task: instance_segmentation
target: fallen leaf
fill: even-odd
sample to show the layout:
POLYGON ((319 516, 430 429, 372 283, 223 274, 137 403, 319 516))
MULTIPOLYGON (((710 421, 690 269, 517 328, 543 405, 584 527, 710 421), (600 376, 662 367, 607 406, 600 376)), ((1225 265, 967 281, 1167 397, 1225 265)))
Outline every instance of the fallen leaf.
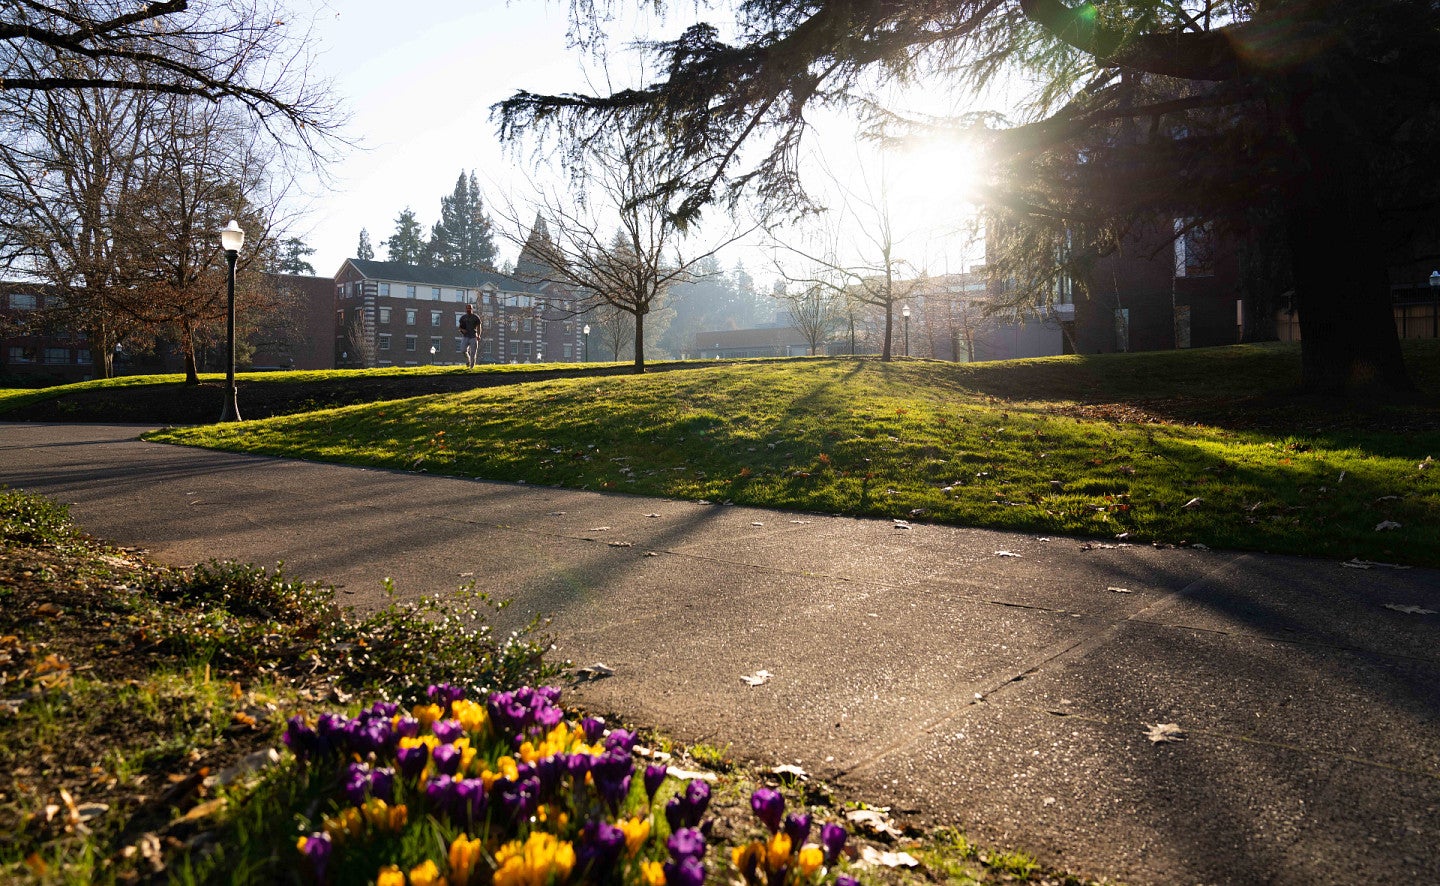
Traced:
POLYGON ((1183 740, 1185 735, 1184 730, 1174 723, 1162 723, 1147 726, 1146 737, 1153 743, 1177 742, 1183 740))
POLYGON ((1342 563, 1343 566, 1354 568, 1368 569, 1374 567, 1379 567, 1400 570, 1407 570, 1412 568, 1411 566, 1384 562, 1363 560, 1356 558, 1351 558, 1353 560, 1342 563))
POLYGON ((757 670, 753 675, 742 675, 740 679, 752 687, 762 685, 767 682, 774 675, 766 670, 757 670))
POLYGON ((846 813, 847 820, 868 830, 875 834, 895 838, 903 837, 903 832, 896 828, 889 818, 882 810, 872 809, 856 809, 846 813))
POLYGON ((1119 587, 1111 586, 1112 587, 1107 587, 1107 591, 1123 594, 1130 594, 1134 592, 1129 589, 1119 587))
POLYGON ((1372 568, 1370 564, 1356 560, 1342 562, 1341 566, 1347 568, 1367 570, 1372 568))
POLYGON ((865 863, 893 868, 900 867, 919 867, 919 861, 906 852, 893 852, 887 851, 883 852, 870 846, 864 846, 861 850, 861 860, 865 863))
POLYGON ((618 548, 627 548, 633 546, 633 542, 621 541, 613 541, 608 543, 608 546, 618 548))
POLYGON ((799 519, 787 521, 792 524, 807 525, 813 522, 808 520, 797 520, 799 519))
POLYGON ((786 776, 800 780, 808 780, 808 774, 801 767, 791 764, 782 764, 772 768, 771 773, 777 775, 786 776))
POLYGON ((753 521, 749 524, 753 527, 763 527, 765 523, 758 521, 753 521))
POLYGON ((1384 608, 1403 613, 1421 615, 1436 614, 1436 610, 1426 609, 1418 606, 1403 604, 1386 603, 1388 604, 1383 604, 1384 608))
POLYGON ((1202 543, 1195 543, 1190 545, 1191 549, 1202 551, 1208 551, 1211 549, 1202 543))
POLYGON ((995 556, 1003 558, 1018 558, 1022 555, 1006 550, 994 551, 995 556))
POLYGON ((699 780, 711 783, 717 782, 718 778, 715 773, 706 771, 697 771, 689 770, 677 767, 667 767, 666 774, 671 777, 684 781, 699 780))
POLYGON ((595 532, 599 532, 610 531, 611 527, 609 526, 600 526, 596 527, 592 527, 587 531, 595 532))
POLYGON ((908 521, 896 518, 893 521, 894 528, 899 529, 911 529, 912 527, 908 521))
POLYGON ((648 518, 657 518, 661 516, 659 513, 647 513, 645 516, 648 518))
POLYGON ((598 679, 610 676, 614 674, 614 670, 602 662, 595 662, 588 666, 578 669, 576 672, 577 677, 582 680, 589 680, 598 679))
POLYGON ((179 821, 195 821, 209 816, 221 810, 226 804, 226 799, 222 797, 199 804, 191 808, 179 821))
POLYGON ((652 551, 648 551, 644 553, 644 557, 657 557, 660 555, 656 552, 652 551))
POLYGON ((547 512, 547 516, 564 516, 568 512, 562 511, 555 511, 551 512, 547 512))
POLYGON ((640 756, 662 761, 671 759, 672 755, 670 753, 653 749, 643 746, 638 745, 633 748, 633 752, 640 756))
POLYGON ((1203 498, 1197 497, 1190 499, 1185 505, 1181 506, 1186 509, 1193 508, 1203 503, 1203 498))
POLYGON ((109 805, 104 803, 88 803, 77 806, 75 812, 78 821, 85 822, 100 816, 109 810, 109 805))
POLYGON ((1377 524, 1375 528, 1377 532, 1397 529, 1403 527, 1400 523, 1388 520, 1384 520, 1377 524))

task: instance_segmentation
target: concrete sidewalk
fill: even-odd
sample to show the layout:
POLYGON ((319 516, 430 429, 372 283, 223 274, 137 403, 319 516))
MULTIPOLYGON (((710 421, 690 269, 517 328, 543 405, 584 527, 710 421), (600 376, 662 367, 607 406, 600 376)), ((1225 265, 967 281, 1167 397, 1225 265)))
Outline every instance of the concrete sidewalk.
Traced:
POLYGON ((179 564, 217 556, 285 566, 288 573, 340 585, 342 602, 373 606, 388 575, 405 594, 452 589, 468 579, 515 601, 507 628, 538 612, 551 613, 561 655, 581 665, 603 660, 616 673, 566 693, 573 702, 764 762, 792 762, 924 822, 954 824, 976 840, 1023 848, 1076 873, 1137 883, 1440 883, 1440 615, 1389 609, 1390 605, 1440 611, 1440 573, 1248 554, 1169 550, 923 525, 901 530, 890 523, 500 484, 224 454, 138 442, 139 427, 0 425, 0 482, 66 501, 86 531, 179 564), (1181 743, 1151 744, 1146 726, 1174 722, 1186 732, 1181 743), (754 688, 739 679, 763 669, 774 676, 754 688))

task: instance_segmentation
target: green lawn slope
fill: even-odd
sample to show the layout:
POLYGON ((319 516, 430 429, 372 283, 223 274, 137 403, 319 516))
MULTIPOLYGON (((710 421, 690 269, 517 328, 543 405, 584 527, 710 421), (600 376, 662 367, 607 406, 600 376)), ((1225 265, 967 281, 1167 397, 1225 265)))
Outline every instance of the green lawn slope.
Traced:
MULTIPOLYGON (((1440 566, 1440 472, 1428 458, 1440 452, 1440 407, 1432 393, 1396 402, 1323 402, 1295 396, 1299 353, 1292 347, 1270 345, 1172 353, 1052 358, 989 364, 833 359, 703 365, 690 371, 546 380, 316 411, 233 425, 170 429, 150 439, 224 449, 469 477, 813 511, 1019 530, 1440 566)), ((1408 353, 1422 387, 1436 391, 1436 343, 1423 342, 1408 353)))

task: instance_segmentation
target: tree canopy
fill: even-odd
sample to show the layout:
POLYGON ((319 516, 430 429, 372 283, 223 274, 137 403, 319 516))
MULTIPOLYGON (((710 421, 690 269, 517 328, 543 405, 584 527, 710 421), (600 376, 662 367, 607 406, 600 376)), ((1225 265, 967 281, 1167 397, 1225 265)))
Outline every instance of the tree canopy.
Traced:
MULTIPOLYGON (((606 94, 516 95, 496 107, 503 137, 587 132, 596 125, 641 126, 662 136, 678 170, 665 184, 683 221, 710 203, 750 191, 791 208, 806 205, 798 170, 799 148, 814 110, 852 107, 880 133, 950 126, 983 142, 995 167, 984 200, 1009 226, 1031 232, 1015 240, 1031 265, 1047 254, 1055 273, 1083 273, 1085 259, 1108 249, 1139 223, 1214 223, 1235 233, 1263 229, 1285 256, 1301 320, 1306 382, 1328 390, 1373 378, 1398 388, 1408 386, 1389 314, 1390 267, 1433 252, 1440 174, 1440 6, 1424 0, 1276 0, 1266 2, 1123 0, 1068 5, 1060 0, 747 0, 726 32, 711 23, 695 23, 674 39, 643 44, 659 74, 643 85, 606 94), (978 112, 947 120, 900 120, 878 97, 886 85, 920 82, 960 100, 1017 74, 1035 85, 1014 121, 978 112)), ((596 0, 573 0, 577 22, 597 14, 596 0)))

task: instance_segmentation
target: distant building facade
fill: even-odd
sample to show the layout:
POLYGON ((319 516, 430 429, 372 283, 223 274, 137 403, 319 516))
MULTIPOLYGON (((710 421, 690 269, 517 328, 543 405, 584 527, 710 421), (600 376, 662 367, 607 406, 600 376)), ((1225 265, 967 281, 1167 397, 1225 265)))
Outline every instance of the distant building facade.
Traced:
POLYGON ((59 307, 59 296, 48 287, 38 284, 0 282, 0 377, 21 385, 58 384, 92 379, 98 375, 87 338, 83 332, 52 328, 46 319, 47 313, 59 307))
POLYGON ((772 357, 804 356, 810 353, 809 346, 803 333, 796 327, 778 326, 703 332, 695 334, 693 354, 699 359, 736 359, 772 357))
POLYGON ((582 358, 581 324, 576 322, 577 299, 555 284, 527 282, 501 273, 451 268, 433 268, 393 262, 347 259, 334 279, 334 358, 337 368, 370 368, 380 366, 454 365, 464 362, 463 341, 456 324, 469 304, 481 318, 480 362, 495 363, 574 362, 582 358))

